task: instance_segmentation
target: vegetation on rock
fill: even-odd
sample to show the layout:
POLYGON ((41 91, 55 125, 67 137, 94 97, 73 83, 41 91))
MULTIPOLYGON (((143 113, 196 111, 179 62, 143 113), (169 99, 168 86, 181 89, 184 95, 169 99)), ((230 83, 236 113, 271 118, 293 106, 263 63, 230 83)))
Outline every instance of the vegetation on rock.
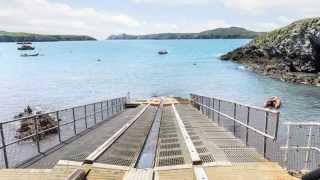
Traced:
POLYGON ((233 60, 250 66, 257 72, 272 76, 272 77, 286 81, 315 85, 320 86, 320 78, 318 74, 320 71, 320 49, 316 48, 320 42, 320 18, 310 18, 297 21, 287 26, 258 36, 246 45, 226 54, 220 57, 224 60, 233 60))

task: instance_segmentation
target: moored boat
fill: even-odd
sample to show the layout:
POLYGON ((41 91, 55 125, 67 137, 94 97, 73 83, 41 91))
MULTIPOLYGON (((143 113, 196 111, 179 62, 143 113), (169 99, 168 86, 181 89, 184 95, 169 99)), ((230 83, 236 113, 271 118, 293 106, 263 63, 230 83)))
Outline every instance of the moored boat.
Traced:
POLYGON ((28 44, 22 44, 21 46, 16 49, 21 50, 33 50, 36 48, 28 44))
POLYGON ((17 42, 17 44, 32 44, 32 42, 17 42))
POLYGON ((166 50, 162 50, 158 52, 159 55, 163 55, 168 54, 168 51, 166 50))
POLYGON ((39 56, 39 53, 30 54, 24 53, 26 54, 22 54, 19 56, 24 57, 30 57, 39 56))

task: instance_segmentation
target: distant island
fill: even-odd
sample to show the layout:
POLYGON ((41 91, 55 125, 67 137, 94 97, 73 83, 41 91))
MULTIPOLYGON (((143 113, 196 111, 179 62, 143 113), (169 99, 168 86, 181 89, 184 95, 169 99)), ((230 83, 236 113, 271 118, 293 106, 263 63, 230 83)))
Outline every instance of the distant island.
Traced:
POLYGON ((179 39, 250 39, 254 38, 259 35, 263 33, 259 32, 256 32, 242 28, 238 27, 231 27, 227 28, 219 28, 198 33, 161 33, 157 34, 137 35, 132 35, 124 34, 116 35, 112 35, 107 38, 109 40, 158 40, 179 39))
POLYGON ((231 60, 245 65, 250 69, 258 73, 288 82, 299 83, 320 86, 320 17, 314 18, 304 19, 294 22, 287 26, 259 36, 247 44, 220 57, 223 60, 231 60))
POLYGON ((19 32, 14 32, 0 31, 0 42, 21 42, 25 41, 36 42, 41 42, 60 41, 92 41, 96 40, 96 39, 89 36, 79 35, 50 35, 38 34, 19 32))

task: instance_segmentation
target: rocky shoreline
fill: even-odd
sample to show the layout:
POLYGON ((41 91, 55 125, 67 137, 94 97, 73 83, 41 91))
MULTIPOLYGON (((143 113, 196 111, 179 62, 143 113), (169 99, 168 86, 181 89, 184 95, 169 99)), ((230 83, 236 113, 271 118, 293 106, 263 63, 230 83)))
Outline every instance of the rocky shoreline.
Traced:
POLYGON ((311 19, 306 19, 295 22, 286 27, 273 31, 257 37, 248 44, 224 55, 220 57, 223 60, 231 60, 238 63, 243 64, 256 73, 271 77, 282 81, 309 85, 320 86, 320 18, 313 18, 311 19))

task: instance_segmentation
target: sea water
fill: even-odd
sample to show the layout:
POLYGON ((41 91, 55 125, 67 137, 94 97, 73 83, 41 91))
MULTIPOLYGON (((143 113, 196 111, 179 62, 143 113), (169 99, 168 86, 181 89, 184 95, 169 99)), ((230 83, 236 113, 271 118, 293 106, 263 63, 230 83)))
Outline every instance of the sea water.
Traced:
POLYGON ((62 108, 74 106, 126 95, 128 91, 135 98, 147 98, 153 96, 177 96, 188 97, 189 93, 197 93, 203 95, 223 98, 257 106, 263 106, 264 101, 271 96, 278 96, 282 99, 281 121, 319 121, 320 109, 320 88, 302 85, 290 84, 259 75, 245 69, 242 65, 227 61, 222 61, 217 58, 221 55, 248 42, 249 40, 142 40, 120 40, 115 41, 67 42, 45 42, 33 44, 41 56, 33 57, 21 57, 22 51, 17 51, 15 43, 0 43, 0 120, 6 121, 22 110, 27 105, 38 106, 46 110, 57 110, 62 108), (158 55, 158 50, 166 49, 170 54, 164 55, 158 55))

